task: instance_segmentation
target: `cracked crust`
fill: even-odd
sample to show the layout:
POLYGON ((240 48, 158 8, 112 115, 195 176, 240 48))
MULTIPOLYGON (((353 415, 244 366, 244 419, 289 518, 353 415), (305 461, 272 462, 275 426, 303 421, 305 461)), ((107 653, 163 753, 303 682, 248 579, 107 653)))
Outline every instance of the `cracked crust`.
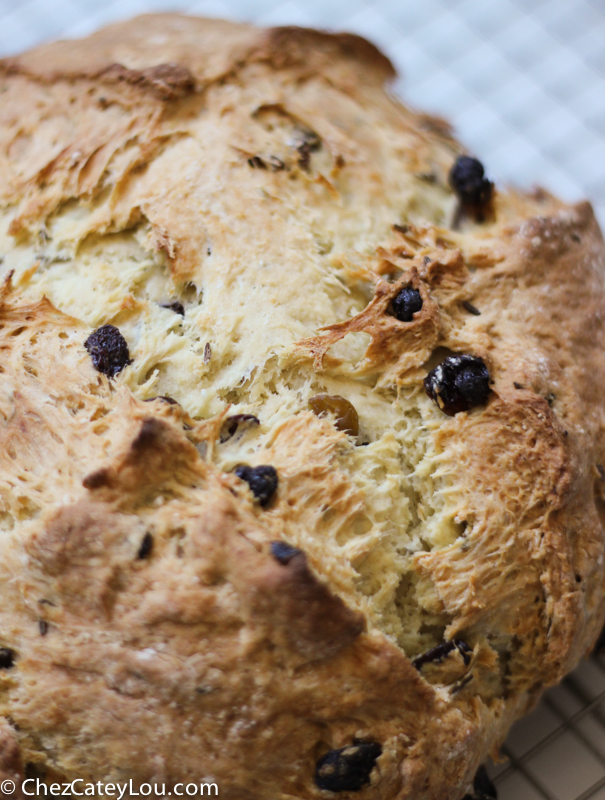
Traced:
POLYGON ((446 176, 460 150, 445 122, 400 107, 383 88, 394 72, 388 60, 361 38, 285 27, 266 31, 214 20, 159 14, 115 25, 83 41, 54 43, 0 63, 0 184, 3 287, 0 296, 0 645, 16 652, 14 667, 0 670, 0 777, 18 781, 35 772, 56 780, 218 783, 220 796, 238 800, 318 800, 332 796, 314 784, 315 764, 329 751, 367 740, 382 747, 368 786, 339 796, 389 800, 459 800, 488 752, 496 752, 510 725, 590 649, 605 616, 603 559, 605 511, 605 358, 605 247, 589 204, 568 207, 546 193, 495 192, 491 217, 480 225, 459 215, 446 176), (491 392, 486 405, 447 418, 421 388, 428 371, 451 352, 479 355, 490 370, 491 392), (125 334, 133 360, 113 381, 96 372, 84 344, 92 329, 111 320, 125 334), (309 410, 309 398, 321 392, 342 395, 359 411, 360 437, 356 440, 309 410), (239 462, 276 467, 280 485, 266 510, 232 470, 239 462), (424 304, 409 322, 399 322, 388 308, 404 286, 417 288, 424 304), (230 406, 259 423, 221 436, 230 406), (277 541, 297 547, 284 564, 271 553, 277 541), (179 301, 184 314, 171 312, 166 300, 179 301))

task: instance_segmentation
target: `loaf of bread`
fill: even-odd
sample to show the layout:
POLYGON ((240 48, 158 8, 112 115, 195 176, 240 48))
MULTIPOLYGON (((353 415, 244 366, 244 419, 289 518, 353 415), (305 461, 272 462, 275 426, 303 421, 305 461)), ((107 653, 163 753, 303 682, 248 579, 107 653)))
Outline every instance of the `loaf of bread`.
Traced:
POLYGON ((445 121, 404 108, 388 91, 394 68, 372 45, 357 36, 291 28, 269 29, 176 15, 156 15, 114 25, 82 41, 58 42, 0 62, 0 584, 0 777, 15 780, 128 782, 163 786, 215 783, 220 797, 232 800, 396 800, 457 800, 468 791, 479 765, 497 751, 511 724, 590 650, 605 616, 603 555, 605 514, 605 246, 589 203, 568 206, 544 191, 508 191, 493 185, 484 166, 457 143, 445 121))

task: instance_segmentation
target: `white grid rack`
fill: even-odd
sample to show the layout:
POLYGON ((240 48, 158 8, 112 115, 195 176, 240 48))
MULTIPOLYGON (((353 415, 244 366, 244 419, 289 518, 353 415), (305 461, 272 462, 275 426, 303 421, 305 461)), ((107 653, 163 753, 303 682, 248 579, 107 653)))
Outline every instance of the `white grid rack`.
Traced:
MULTIPOLYGON (((0 0, 0 56, 15 53, 49 39, 85 35, 103 24, 143 12, 169 10, 250 21, 261 25, 294 24, 357 32, 374 41, 389 55, 402 76, 395 89, 412 105, 444 116, 453 122, 462 141, 485 163, 489 176, 499 182, 528 187, 539 183, 569 201, 590 197, 605 229, 605 0, 0 0)), ((536 710, 514 727, 502 751, 509 761, 487 767, 503 800, 605 800, 605 656, 589 659, 559 686, 549 690, 536 710)))
POLYGON ((548 691, 532 714, 515 724, 502 750, 502 754, 507 760, 499 764, 488 764, 488 771, 497 789, 499 800, 605 800, 605 655, 598 655, 584 662, 558 686, 548 691))

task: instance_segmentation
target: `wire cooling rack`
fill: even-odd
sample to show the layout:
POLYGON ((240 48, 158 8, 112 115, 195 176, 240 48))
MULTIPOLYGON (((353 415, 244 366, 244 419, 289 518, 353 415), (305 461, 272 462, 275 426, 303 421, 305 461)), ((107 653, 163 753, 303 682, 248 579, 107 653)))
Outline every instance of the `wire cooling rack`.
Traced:
MULTIPOLYGON (((266 25, 294 24, 353 31, 372 39, 387 53, 403 76, 395 88, 411 105, 445 116, 453 122, 461 139, 484 162, 491 179, 526 187, 539 183, 571 202, 589 196, 605 228, 605 0, 0 0, 0 56, 15 53, 48 39, 84 35, 103 24, 147 11, 171 10, 250 21, 266 25)), ((549 690, 533 714, 516 724, 501 752, 508 760, 487 767, 502 800, 605 800, 605 656, 595 656, 585 662, 559 686, 549 690)))
POLYGON ((501 752, 507 760, 499 764, 488 764, 488 771, 497 789, 499 800, 595 800, 605 800, 605 655, 597 655, 585 661, 559 685, 549 690, 533 713, 515 724, 501 752))

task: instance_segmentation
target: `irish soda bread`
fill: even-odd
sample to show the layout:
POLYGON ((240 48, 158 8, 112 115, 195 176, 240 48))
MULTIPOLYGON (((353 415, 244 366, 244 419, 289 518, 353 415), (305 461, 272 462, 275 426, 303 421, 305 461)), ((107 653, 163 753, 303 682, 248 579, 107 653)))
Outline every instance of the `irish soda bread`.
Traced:
POLYGON ((220 797, 236 800, 307 800, 322 798, 456 800, 468 790, 477 768, 547 685, 559 680, 591 646, 605 615, 603 558, 605 511, 605 265, 603 240, 588 203, 569 207, 545 192, 503 192, 453 138, 446 122, 403 108, 385 89, 394 73, 388 60, 361 38, 293 28, 266 29, 166 14, 115 25, 83 41, 57 43, 0 62, 0 387, 0 680, 2 777, 163 784, 216 782, 220 797))

